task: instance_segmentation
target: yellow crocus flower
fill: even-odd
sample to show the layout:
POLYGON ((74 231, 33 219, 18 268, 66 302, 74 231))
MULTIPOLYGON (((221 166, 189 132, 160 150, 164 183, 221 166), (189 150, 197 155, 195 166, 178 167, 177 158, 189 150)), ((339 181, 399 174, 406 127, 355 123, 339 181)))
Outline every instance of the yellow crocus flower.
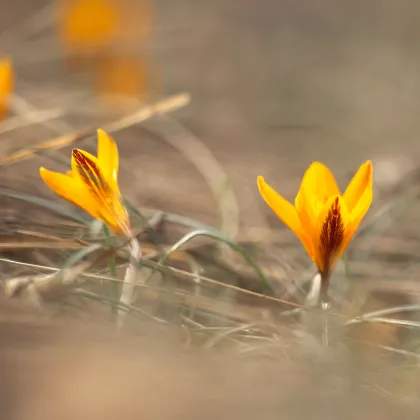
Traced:
POLYGON ((0 59, 0 117, 3 117, 7 110, 8 110, 9 102, 13 90, 14 84, 14 76, 12 64, 11 60, 7 58, 2 58, 4 59, 0 59))
POLYGON ((81 50, 107 46, 116 36, 122 24, 121 8, 120 4, 121 0, 61 0, 60 4, 59 27, 63 39, 70 50, 81 50))
POLYGON ((85 151, 78 149, 73 149, 71 163, 72 170, 64 174, 48 170, 42 167, 40 169, 40 175, 43 180, 55 193, 83 209, 93 217, 101 221, 117 234, 124 236, 130 236, 130 226, 128 213, 123 203, 118 184, 118 172, 119 162, 118 149, 114 140, 105 131, 98 129, 98 152, 96 157, 85 151))
POLYGON ((350 241, 371 204, 373 195, 372 186, 372 163, 368 160, 359 168, 342 196, 334 177, 330 170, 324 164, 317 162, 312 163, 304 175, 294 206, 267 184, 262 176, 258 177, 258 185, 260 193, 266 202, 277 215, 296 235, 300 239, 309 255, 317 266, 323 279, 324 288, 328 287, 328 281, 331 271, 350 241))
POLYGON ((122 49, 138 47, 138 43, 147 38, 152 26, 151 6, 147 0, 58 0, 57 29, 65 48, 71 53, 89 52, 94 53, 99 51, 103 53, 115 48, 122 49))

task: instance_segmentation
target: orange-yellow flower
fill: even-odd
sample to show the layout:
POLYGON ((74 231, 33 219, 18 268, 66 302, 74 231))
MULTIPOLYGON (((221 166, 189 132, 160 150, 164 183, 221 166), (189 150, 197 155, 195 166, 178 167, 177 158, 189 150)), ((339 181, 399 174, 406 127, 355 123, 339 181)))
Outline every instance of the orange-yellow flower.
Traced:
POLYGON ((57 28, 65 47, 70 53, 108 51, 113 48, 137 48, 139 42, 148 37, 151 27, 151 8, 147 0, 59 0, 57 28))
POLYGON ((120 0, 61 0, 59 28, 64 41, 69 49, 74 50, 80 50, 89 49, 106 46, 114 39, 121 26, 121 22, 122 18, 121 13, 120 0))
POLYGON ((4 58, 6 59, 0 59, 0 118, 7 111, 9 102, 10 96, 13 90, 14 81, 14 77, 13 72, 12 63, 10 59, 4 58))
POLYGON ((43 180, 55 193, 83 209, 93 217, 101 221, 117 234, 130 237, 130 226, 128 213, 123 203, 118 184, 118 175, 119 159, 117 146, 114 140, 102 130, 98 130, 98 152, 96 157, 85 151, 78 149, 73 149, 71 163, 72 170, 65 174, 54 172, 40 167, 40 175, 43 180))
POLYGON ((263 177, 258 177, 258 185, 260 193, 266 202, 277 215, 297 236, 303 244, 307 252, 317 266, 323 278, 327 280, 334 265, 344 251, 370 206, 373 194, 372 189, 372 163, 368 160, 359 169, 349 184, 342 196, 334 177, 330 170, 324 165, 315 161, 307 170, 302 180, 299 192, 296 197, 294 206, 281 196, 265 182, 263 177))

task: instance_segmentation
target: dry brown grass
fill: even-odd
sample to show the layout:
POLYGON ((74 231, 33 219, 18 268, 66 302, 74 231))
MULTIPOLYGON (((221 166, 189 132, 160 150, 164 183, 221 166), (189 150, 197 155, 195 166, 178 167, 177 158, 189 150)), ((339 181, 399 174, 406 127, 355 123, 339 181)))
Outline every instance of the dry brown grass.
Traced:
POLYGON ((218 418, 225 419, 282 418, 299 419, 308 417, 318 419, 353 418, 364 415, 372 419, 392 419, 404 415, 415 418, 416 407, 407 395, 395 397, 409 383, 404 371, 372 372, 344 359, 341 353, 333 350, 320 352, 304 343, 300 344, 285 334, 275 343, 260 345, 262 353, 239 354, 231 349, 217 352, 192 349, 186 351, 180 331, 170 328, 157 332, 154 325, 147 325, 140 336, 117 332, 104 325, 46 319, 24 312, 9 301, 2 301, 0 321, 0 364, 2 373, 0 381, 3 418, 29 420, 70 419, 103 420, 148 418, 153 419, 205 419, 218 418))

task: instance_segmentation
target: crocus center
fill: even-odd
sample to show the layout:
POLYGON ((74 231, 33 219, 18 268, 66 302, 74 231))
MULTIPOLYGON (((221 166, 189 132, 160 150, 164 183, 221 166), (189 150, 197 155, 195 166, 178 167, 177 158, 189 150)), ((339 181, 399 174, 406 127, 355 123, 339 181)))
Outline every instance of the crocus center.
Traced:
POLYGON ((340 204, 338 196, 333 202, 331 207, 328 212, 327 216, 322 225, 320 235, 319 249, 320 253, 319 269, 323 275, 328 275, 330 269, 334 262, 341 247, 341 245, 344 239, 344 225, 340 209, 340 204))

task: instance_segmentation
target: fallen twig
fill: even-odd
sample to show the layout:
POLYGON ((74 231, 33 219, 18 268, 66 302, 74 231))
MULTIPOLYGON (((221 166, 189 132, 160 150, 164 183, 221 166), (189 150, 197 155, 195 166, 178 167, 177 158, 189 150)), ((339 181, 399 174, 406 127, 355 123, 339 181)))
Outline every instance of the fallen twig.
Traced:
MULTIPOLYGON (((135 112, 116 121, 103 125, 103 129, 108 132, 112 132, 146 120, 155 116, 171 112, 188 104, 190 100, 190 96, 186 93, 181 93, 149 105, 145 106, 135 112)), ((42 151, 51 150, 56 150, 82 140, 95 134, 97 128, 89 129, 79 132, 67 135, 56 137, 47 141, 38 144, 28 149, 22 149, 4 157, 0 158, 0 166, 10 165, 30 158, 42 151)))

